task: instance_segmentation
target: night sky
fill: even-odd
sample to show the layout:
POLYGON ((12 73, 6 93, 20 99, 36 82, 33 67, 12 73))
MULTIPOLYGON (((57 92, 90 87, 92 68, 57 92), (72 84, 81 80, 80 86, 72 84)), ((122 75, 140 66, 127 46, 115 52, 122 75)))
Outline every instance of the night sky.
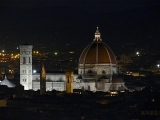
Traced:
POLYGON ((148 47, 151 52, 156 52, 160 51, 160 11, 159 0, 49 0, 14 0, 10 1, 6 0, 2 0, 0 4, 0 50, 4 49, 8 51, 14 50, 20 44, 28 43, 29 44, 33 44, 34 48, 38 48, 47 47, 52 49, 53 51, 58 50, 62 50, 67 47, 73 50, 86 47, 93 39, 96 28, 98 25, 102 36, 102 40, 111 47, 114 52, 123 51, 122 46, 129 44, 133 45, 138 48, 143 48, 148 47))

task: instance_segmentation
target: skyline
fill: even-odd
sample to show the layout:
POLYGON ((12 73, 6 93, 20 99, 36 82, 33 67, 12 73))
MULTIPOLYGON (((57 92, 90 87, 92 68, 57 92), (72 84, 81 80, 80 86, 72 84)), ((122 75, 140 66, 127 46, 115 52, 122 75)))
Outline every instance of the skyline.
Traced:
POLYGON ((36 48, 37 44, 40 48, 41 45, 49 47, 52 49, 64 48, 68 44, 71 49, 76 49, 77 47, 83 49, 89 43, 93 41, 95 30, 98 25, 101 33, 101 37, 103 42, 104 42, 114 50, 112 51, 118 51, 123 48, 119 47, 129 43, 134 43, 135 41, 137 47, 143 47, 148 46, 153 52, 159 50, 159 39, 160 37, 159 32, 160 22, 159 24, 160 13, 157 0, 153 2, 150 0, 144 1, 132 1, 128 2, 127 0, 119 1, 114 0, 102 1, 89 1, 85 2, 83 1, 67 2, 64 0, 60 2, 56 0, 52 1, 41 1, 37 2, 36 0, 32 2, 27 1, 25 2, 16 1, 12 2, 3 2, 1 5, 1 10, 0 12, 2 16, 0 19, 1 28, 0 26, 0 41, 1 45, 0 48, 10 49, 14 49, 21 44, 26 43, 33 44, 36 48))

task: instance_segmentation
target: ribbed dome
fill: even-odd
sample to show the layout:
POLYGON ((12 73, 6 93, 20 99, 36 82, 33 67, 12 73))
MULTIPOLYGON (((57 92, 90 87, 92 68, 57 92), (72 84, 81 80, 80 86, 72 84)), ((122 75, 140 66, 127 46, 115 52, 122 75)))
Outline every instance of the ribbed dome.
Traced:
POLYGON ((102 41, 100 37, 100 34, 98 28, 97 29, 97 30, 95 34, 95 38, 94 41, 87 46, 82 53, 79 60, 79 64, 100 64, 109 63, 116 64, 116 59, 114 54, 110 48, 103 42, 102 41))

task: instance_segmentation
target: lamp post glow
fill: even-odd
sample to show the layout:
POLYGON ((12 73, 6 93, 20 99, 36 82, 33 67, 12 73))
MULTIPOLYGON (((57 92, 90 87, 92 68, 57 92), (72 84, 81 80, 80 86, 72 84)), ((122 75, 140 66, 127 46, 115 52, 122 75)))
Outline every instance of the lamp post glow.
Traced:
POLYGON ((38 71, 34 70, 33 69, 33 73, 36 73, 38 71))
POLYGON ((138 52, 136 52, 136 54, 138 57, 140 53, 138 52))
POLYGON ((136 52, 137 55, 139 55, 139 52, 136 52))

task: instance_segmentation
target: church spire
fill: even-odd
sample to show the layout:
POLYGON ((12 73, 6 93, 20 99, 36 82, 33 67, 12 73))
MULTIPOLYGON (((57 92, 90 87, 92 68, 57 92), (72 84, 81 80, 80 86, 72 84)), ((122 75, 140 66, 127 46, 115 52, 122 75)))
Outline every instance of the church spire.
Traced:
POLYGON ((7 73, 5 69, 5 75, 4 79, 8 80, 7 79, 7 77, 6 73, 7 73))
POLYGON ((41 77, 46 77, 45 66, 44 68, 44 63, 42 62, 41 75, 41 77))
POLYGON ((46 90, 46 72, 44 67, 44 63, 42 61, 42 66, 40 76, 40 93, 41 95, 45 94, 46 90))
POLYGON ((95 33, 95 36, 94 41, 102 41, 101 36, 101 35, 98 28, 100 27, 97 27, 97 29, 95 33))

